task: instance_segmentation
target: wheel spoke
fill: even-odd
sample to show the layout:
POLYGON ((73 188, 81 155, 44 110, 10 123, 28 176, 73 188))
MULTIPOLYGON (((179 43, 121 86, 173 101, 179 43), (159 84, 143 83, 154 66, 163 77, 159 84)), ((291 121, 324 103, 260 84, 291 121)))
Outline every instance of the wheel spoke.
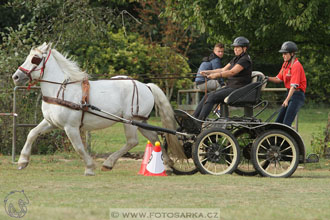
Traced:
POLYGON ((269 160, 269 161, 275 158, 274 157, 274 156, 270 156, 266 159, 269 160))
POLYGON ((212 163, 208 163, 207 165, 207 169, 209 169, 209 168, 212 163))
POLYGON ((266 159, 262 161, 259 163, 263 165, 262 166, 264 165, 266 161, 269 161, 266 159))
POLYGON ((281 163, 280 162, 279 160, 278 163, 279 165, 282 169, 283 171, 284 169, 281 163))
POLYGON ((268 148, 267 148, 261 144, 260 147, 265 148, 263 149, 268 150, 268 148))
POLYGON ((221 152, 222 152, 227 149, 233 146, 231 144, 226 147, 222 149, 221 148, 221 152))
POLYGON ((227 160, 224 161, 229 165, 231 164, 231 162, 227 160))
POLYGON ((208 138, 208 139, 210 143, 213 143, 209 135, 208 138))
POLYGON ((227 139, 225 136, 222 141, 221 145, 223 145, 227 139))
POLYGON ((277 136, 275 136, 275 143, 274 143, 276 146, 277 142, 277 136))
POLYGON ((201 162, 203 163, 204 162, 208 160, 208 158, 204 158, 201 162))
POLYGON ((201 144, 206 148, 210 147, 209 146, 203 143, 201 144))
POLYGON ((291 148, 291 146, 288 147, 283 150, 279 152, 281 152, 281 153, 291 148))

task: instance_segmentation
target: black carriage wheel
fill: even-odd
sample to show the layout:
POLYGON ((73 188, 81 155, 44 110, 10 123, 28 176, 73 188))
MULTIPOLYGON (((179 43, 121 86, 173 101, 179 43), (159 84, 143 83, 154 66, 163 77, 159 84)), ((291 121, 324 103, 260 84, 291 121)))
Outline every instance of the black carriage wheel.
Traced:
POLYGON ((237 168, 234 172, 240 175, 247 176, 254 176, 258 174, 258 173, 254 167, 252 162, 251 155, 251 151, 253 142, 256 138, 256 136, 255 132, 249 129, 245 128, 242 128, 234 132, 234 135, 238 142, 240 149, 240 162, 237 168))
POLYGON ((164 142, 164 147, 167 151, 170 158, 173 162, 173 163, 171 166, 172 170, 173 168, 173 173, 177 175, 192 175, 198 172, 198 170, 193 161, 192 156, 192 143, 188 142, 186 142, 183 144, 184 152, 186 156, 186 158, 182 159, 177 157, 168 150, 168 146, 166 140, 164 142))
MULTIPOLYGON (((257 136, 257 134, 252 130, 246 128, 242 128, 234 132, 234 135, 238 142, 240 149, 240 162, 237 168, 234 172, 240 175, 245 176, 254 176, 258 174, 258 172, 254 167, 253 163, 252 162, 251 149, 252 151, 252 145, 257 136)), ((270 164, 266 162, 263 166, 264 169, 270 164)))
POLYGON ((258 137, 255 141, 252 147, 252 161, 255 168, 262 176, 273 177, 290 177, 294 173, 297 168, 299 161, 299 151, 298 146, 295 140, 288 134, 280 130, 273 129, 265 132, 258 137), (270 164, 265 168, 262 166, 266 163, 270 164))
POLYGON ((196 138, 193 148, 193 159, 196 166, 202 174, 211 174, 215 175, 230 174, 236 169, 239 162, 240 151, 239 150, 237 141, 233 135, 229 131, 219 128, 211 128, 204 131, 200 134, 196 138))

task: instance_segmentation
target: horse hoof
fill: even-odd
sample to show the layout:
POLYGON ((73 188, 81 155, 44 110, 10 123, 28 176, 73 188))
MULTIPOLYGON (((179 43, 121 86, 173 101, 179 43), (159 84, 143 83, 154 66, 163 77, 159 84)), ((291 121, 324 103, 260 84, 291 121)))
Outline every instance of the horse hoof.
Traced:
POLYGON ((85 172, 85 174, 83 175, 88 176, 95 176, 95 173, 91 172, 85 172))
POLYGON ((112 167, 107 166, 103 165, 101 169, 101 171, 111 171, 112 169, 112 167))
POLYGON ((95 176, 95 173, 91 170, 85 170, 85 171, 84 175, 87 176, 95 176))
POLYGON ((28 163, 20 163, 18 166, 18 170, 21 170, 27 167, 28 165, 28 163))

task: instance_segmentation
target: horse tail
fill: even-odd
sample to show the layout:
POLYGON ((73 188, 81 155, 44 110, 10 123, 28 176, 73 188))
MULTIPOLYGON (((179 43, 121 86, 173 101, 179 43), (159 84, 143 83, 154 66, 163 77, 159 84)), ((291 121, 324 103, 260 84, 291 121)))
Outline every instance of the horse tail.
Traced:
MULTIPOLYGON (((152 83, 148 83, 147 85, 151 90, 155 100, 155 104, 158 108, 161 119, 161 120, 163 127, 174 130, 176 130, 176 124, 174 116, 174 112, 170 103, 166 96, 163 92, 157 85, 152 83)), ((165 133, 166 143, 167 141, 168 148, 171 152, 179 158, 185 158, 185 154, 184 153, 182 143, 181 145, 177 137, 177 136, 171 134, 165 133)))

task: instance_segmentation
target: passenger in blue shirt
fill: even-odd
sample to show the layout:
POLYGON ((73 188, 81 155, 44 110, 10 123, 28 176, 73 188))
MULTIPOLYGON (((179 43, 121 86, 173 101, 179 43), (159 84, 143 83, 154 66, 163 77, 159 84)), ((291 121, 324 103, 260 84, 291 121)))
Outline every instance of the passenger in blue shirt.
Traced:
MULTIPOLYGON (((201 71, 218 69, 222 67, 221 60, 224 54, 224 45, 221 43, 219 43, 214 46, 213 52, 208 57, 204 57, 202 62, 198 70, 197 75, 195 81, 196 83, 196 87, 201 90, 205 90, 205 77, 200 74, 201 71)), ((220 87, 224 86, 224 82, 223 78, 218 78, 220 79, 207 79, 207 90, 210 91, 215 90, 220 87)))

